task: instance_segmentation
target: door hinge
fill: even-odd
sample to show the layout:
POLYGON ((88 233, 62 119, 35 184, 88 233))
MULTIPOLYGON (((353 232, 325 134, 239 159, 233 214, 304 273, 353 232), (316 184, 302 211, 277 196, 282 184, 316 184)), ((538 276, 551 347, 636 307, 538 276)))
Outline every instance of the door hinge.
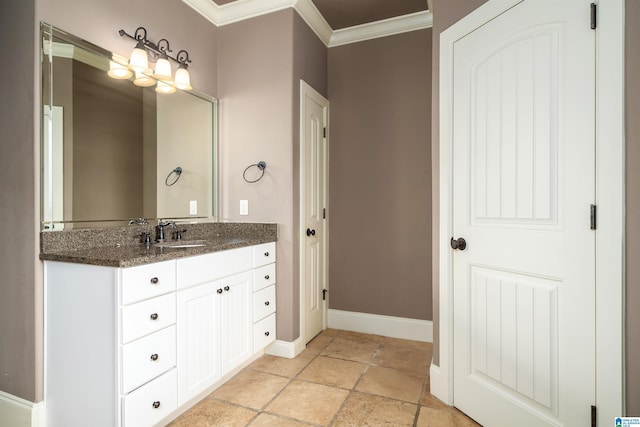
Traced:
POLYGON ((594 31, 597 27, 597 7, 596 3, 591 3, 590 6, 590 28, 594 31))
POLYGON ((596 407, 597 406, 593 405, 591 407, 591 427, 597 427, 597 412, 596 407))
POLYGON ((596 230, 597 226, 597 206, 591 203, 590 208, 590 229, 592 230, 596 230))
POLYGON ((326 127, 323 127, 323 138, 326 138, 327 134, 326 136, 326 127))
POLYGON ((322 292, 322 297, 323 301, 326 300, 326 294, 328 291, 327 289, 323 289, 322 292))
POLYGON ((323 220, 324 219, 326 219, 326 208, 323 208, 322 213, 323 220))

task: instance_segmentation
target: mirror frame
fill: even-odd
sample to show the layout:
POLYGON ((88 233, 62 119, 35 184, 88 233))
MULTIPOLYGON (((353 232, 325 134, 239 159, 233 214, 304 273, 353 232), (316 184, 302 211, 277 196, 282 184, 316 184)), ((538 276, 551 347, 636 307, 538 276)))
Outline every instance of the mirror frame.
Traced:
MULTIPOLYGON (((40 22, 40 118, 40 225, 41 231, 55 230, 55 224, 61 224, 66 228, 67 223, 72 228, 75 223, 82 229, 113 227, 127 225, 129 221, 138 218, 103 218, 92 220, 65 220, 61 221, 47 220, 45 216, 45 192, 44 188, 45 176, 45 158, 44 153, 46 149, 45 132, 45 108, 51 105, 45 103, 45 99, 53 100, 53 67, 49 66, 46 74, 44 65, 46 56, 51 64, 53 49, 47 47, 47 43, 53 43, 52 38, 56 38, 98 56, 102 57, 107 61, 120 56, 105 49, 45 22, 40 22), (49 93, 45 95, 44 84, 45 78, 49 79, 49 93)), ((219 104, 217 98, 194 89, 182 91, 212 103, 212 181, 211 185, 212 197, 211 216, 169 217, 143 218, 148 221, 158 221, 162 219, 169 219, 175 221, 187 221, 191 223, 206 222, 218 222, 220 210, 220 186, 218 138, 218 112, 219 104)))

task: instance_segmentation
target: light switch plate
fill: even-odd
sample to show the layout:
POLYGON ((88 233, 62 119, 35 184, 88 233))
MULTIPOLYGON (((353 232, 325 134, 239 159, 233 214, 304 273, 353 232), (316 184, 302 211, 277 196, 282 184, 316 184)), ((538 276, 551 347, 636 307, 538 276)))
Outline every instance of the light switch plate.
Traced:
POLYGON ((240 215, 248 215, 248 200, 240 200, 240 215))
POLYGON ((190 215, 197 215, 197 210, 198 212, 197 205, 197 201, 195 200, 191 200, 189 204, 189 207, 190 215))

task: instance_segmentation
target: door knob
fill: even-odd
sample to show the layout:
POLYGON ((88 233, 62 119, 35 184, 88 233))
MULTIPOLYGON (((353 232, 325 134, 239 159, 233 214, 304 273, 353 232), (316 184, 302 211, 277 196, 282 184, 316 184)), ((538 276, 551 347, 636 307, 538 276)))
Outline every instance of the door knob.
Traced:
POLYGON ((466 242, 464 238, 463 239, 462 237, 457 239, 451 238, 450 244, 452 249, 456 250, 457 249, 461 250, 465 250, 466 246, 466 242))
POLYGON ((311 229, 307 228, 306 233, 307 236, 314 236, 316 233, 315 229, 311 229))

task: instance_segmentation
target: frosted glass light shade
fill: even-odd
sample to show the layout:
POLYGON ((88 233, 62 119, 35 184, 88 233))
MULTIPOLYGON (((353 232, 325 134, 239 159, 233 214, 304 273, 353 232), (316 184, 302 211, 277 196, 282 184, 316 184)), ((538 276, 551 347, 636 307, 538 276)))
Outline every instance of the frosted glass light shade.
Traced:
POLYGON ((181 66, 180 66, 176 72, 175 77, 175 84, 179 89, 186 90, 191 90, 192 88, 190 84, 190 75, 187 69, 181 66))
POLYGON ((151 69, 147 69, 143 72, 136 70, 136 77, 134 81, 134 84, 138 86, 145 87, 153 86, 155 84, 156 80, 147 74, 151 74, 151 69))
POLYGON ((110 60, 110 67, 107 73, 109 77, 116 79, 126 79, 130 78, 134 74, 124 65, 110 60))
POLYGON ((162 57, 157 60, 155 69, 154 78, 164 81, 171 81, 172 76, 171 75, 172 71, 171 69, 171 65, 168 59, 162 57))
POLYGON ((159 81, 158 79, 157 84, 155 91, 160 94, 171 94, 176 92, 176 88, 172 85, 167 83, 160 80, 159 81))
POLYGON ((148 65, 148 57, 146 52, 139 42, 139 44, 132 51, 129 63, 136 71, 143 71, 149 68, 148 65))

